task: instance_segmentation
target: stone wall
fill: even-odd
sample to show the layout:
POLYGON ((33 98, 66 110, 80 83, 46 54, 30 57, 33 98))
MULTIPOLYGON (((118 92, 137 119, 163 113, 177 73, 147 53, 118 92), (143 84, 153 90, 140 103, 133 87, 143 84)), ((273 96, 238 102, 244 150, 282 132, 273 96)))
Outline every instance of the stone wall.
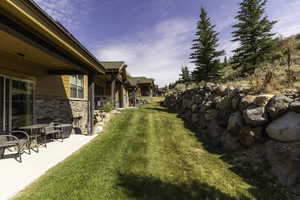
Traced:
POLYGON ((259 153, 263 160, 267 162, 270 168, 270 173, 278 178, 281 184, 286 185, 293 185, 299 177, 300 173, 300 95, 293 93, 275 95, 271 94, 265 94, 253 95, 247 88, 228 88, 214 84, 208 83, 204 86, 166 97, 163 105, 176 112, 194 128, 199 134, 209 138, 212 144, 225 150, 235 151, 235 152, 247 149, 256 149, 260 148, 259 153))
POLYGON ((88 108, 88 102, 85 100, 73 100, 53 97, 37 96, 35 104, 35 120, 37 121, 45 119, 53 120, 54 122, 67 123, 72 123, 75 128, 75 132, 78 133, 87 134, 88 108))

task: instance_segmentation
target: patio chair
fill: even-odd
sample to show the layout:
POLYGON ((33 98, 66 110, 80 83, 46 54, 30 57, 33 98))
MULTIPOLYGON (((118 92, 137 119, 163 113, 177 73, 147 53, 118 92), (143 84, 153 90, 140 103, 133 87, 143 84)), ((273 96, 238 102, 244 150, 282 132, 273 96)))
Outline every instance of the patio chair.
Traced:
POLYGON ((54 123, 50 123, 49 126, 44 128, 42 133, 44 137, 44 144, 46 148, 47 146, 47 138, 48 136, 52 136, 53 140, 54 139, 55 135, 59 135, 61 132, 60 130, 56 128, 54 123))
POLYGON ((57 123, 54 124, 56 130, 57 130, 59 131, 55 134, 55 138, 57 139, 61 139, 61 142, 63 142, 64 138, 63 136, 64 130, 63 126, 61 125, 63 124, 57 123))
POLYGON ((27 147, 30 153, 30 143, 29 136, 26 132, 20 131, 11 131, 7 133, 5 134, 7 135, 0 135, 0 158, 2 159, 4 158, 5 150, 5 149, 13 147, 17 147, 17 155, 19 158, 18 162, 22 162, 22 153, 26 152, 25 151, 26 146, 27 147), (11 134, 25 135, 24 136, 23 138, 19 138, 11 134))

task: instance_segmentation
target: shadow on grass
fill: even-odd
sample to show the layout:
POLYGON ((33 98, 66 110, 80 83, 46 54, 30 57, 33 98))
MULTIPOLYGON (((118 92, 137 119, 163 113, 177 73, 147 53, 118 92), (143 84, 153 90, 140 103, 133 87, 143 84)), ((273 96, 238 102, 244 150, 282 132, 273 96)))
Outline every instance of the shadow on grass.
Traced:
MULTIPOLYGON (((142 200, 208 200, 237 200, 237 198, 230 196, 215 188, 206 184, 197 182, 197 181, 190 180, 190 184, 175 184, 163 181, 158 178, 150 176, 146 176, 131 174, 127 174, 119 173, 119 181, 118 186, 122 187, 127 193, 128 197, 137 199, 142 200)), ((243 196, 238 199, 245 200, 251 199, 248 197, 243 196)))

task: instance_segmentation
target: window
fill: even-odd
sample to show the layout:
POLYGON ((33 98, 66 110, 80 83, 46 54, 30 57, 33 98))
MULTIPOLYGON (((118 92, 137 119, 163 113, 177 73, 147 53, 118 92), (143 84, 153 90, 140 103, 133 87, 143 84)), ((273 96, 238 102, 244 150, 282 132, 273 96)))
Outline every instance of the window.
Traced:
POLYGON ((74 75, 70 76, 70 97, 73 98, 83 99, 84 97, 84 80, 83 75, 74 75))

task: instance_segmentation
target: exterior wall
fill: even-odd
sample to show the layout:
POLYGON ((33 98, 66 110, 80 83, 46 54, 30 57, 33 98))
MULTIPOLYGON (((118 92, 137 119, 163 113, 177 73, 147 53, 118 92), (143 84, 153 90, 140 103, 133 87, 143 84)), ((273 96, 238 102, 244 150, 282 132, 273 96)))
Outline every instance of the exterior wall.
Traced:
POLYGON ((141 96, 146 97, 152 97, 153 93, 152 87, 148 86, 141 86, 141 96))
POLYGON ((58 75, 48 75, 47 70, 43 68, 18 57, 0 52, 0 74, 6 76, 23 80, 28 80, 33 81, 35 86, 34 93, 35 98, 34 103, 34 122, 37 122, 41 119, 51 119, 57 122, 73 124, 77 133, 87 134, 88 110, 88 77, 84 75, 84 99, 78 100, 70 99, 70 91, 69 76, 67 75, 62 76, 58 75), (77 121, 73 119, 78 117, 82 118, 77 121))
POLYGON ((72 124, 75 128, 76 133, 80 133, 87 134, 88 116, 88 78, 85 74, 84 79, 84 99, 74 99, 70 98, 70 75, 47 75, 43 76, 37 77, 36 92, 35 115, 36 121, 46 118, 50 119, 57 122, 64 123, 68 123, 72 124))
MULTIPOLYGON (((70 76, 68 75, 43 75, 45 76, 41 76, 37 77, 37 83, 36 92, 37 96, 41 95, 42 96, 48 96, 64 98, 71 98, 70 95, 70 76)), ((84 77, 84 99, 82 100, 87 100, 88 98, 88 78, 85 74, 84 77)))
POLYGON ((75 132, 78 133, 87 134, 88 110, 88 102, 85 100, 73 100, 62 98, 53 97, 45 96, 36 96, 35 113, 35 117, 37 121, 43 119, 50 119, 56 122, 73 124, 75 128, 75 132))

